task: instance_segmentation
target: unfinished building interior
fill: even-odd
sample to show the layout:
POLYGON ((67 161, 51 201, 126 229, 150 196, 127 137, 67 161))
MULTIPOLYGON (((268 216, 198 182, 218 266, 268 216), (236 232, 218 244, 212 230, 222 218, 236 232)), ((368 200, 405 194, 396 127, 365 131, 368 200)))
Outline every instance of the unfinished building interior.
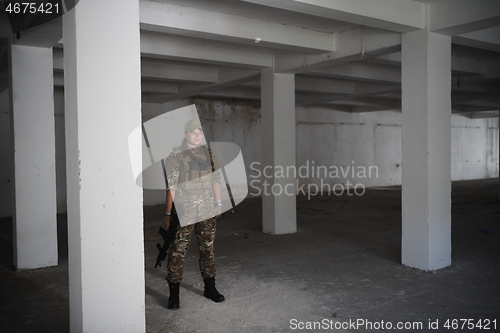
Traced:
POLYGON ((0 326, 4 332, 265 332, 322 331, 359 332, 395 329, 418 332, 500 331, 500 210, 499 201, 500 1, 487 0, 81 0, 47 23, 16 28, 7 12, 8 1, 0 2, 0 154, 0 248, 0 326), (233 143, 241 149, 249 195, 218 218, 216 242, 217 282, 227 301, 216 304, 204 298, 195 246, 191 245, 181 289, 181 309, 167 310, 168 292, 165 267, 154 269, 166 191, 138 187, 133 172, 134 165, 140 168, 147 149, 142 136, 132 134, 146 122, 171 111, 195 104, 207 141, 233 143))

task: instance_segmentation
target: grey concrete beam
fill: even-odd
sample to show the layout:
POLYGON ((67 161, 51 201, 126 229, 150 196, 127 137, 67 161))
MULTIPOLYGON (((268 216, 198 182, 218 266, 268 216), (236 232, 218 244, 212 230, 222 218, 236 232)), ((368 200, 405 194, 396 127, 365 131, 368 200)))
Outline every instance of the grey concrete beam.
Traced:
POLYGON ((185 61, 189 62, 250 68, 258 69, 272 67, 272 51, 267 49, 245 46, 213 41, 204 41, 200 39, 156 34, 145 32, 141 32, 141 53, 145 57, 161 59, 185 61))
POLYGON ((62 72, 54 71, 53 76, 54 82, 54 86, 59 88, 64 87, 64 73, 62 72))
POLYGON ((267 1, 269 0, 243 0, 243 1, 286 10, 347 22, 398 32, 406 32, 421 29, 425 27, 425 5, 416 1, 402 0, 359 0, 355 1, 349 0, 296 0, 292 1, 282 0, 267 1))
POLYGON ((384 111, 401 111, 401 107, 400 103, 395 103, 394 105, 385 107, 385 106, 372 107, 366 106, 354 106, 352 107, 350 112, 353 113, 377 112, 384 111))
POLYGON ((430 31, 450 36, 454 36, 479 30, 487 29, 493 27, 498 26, 500 21, 500 1, 494 0, 477 0, 473 1, 467 0, 438 0, 430 3, 429 18, 429 29, 430 31))
POLYGON ((362 27, 335 34, 335 51, 318 55, 293 53, 275 52, 275 68, 277 72, 288 73, 304 73, 310 71, 361 60, 368 59, 391 53, 399 52, 401 49, 401 34, 369 28, 362 27))
MULTIPOLYGON (((295 89, 297 93, 305 93, 328 94, 354 94, 354 88, 355 84, 353 81, 343 80, 334 80, 322 77, 309 75, 296 75, 295 80, 295 89)), ((260 80, 256 80, 243 83, 242 85, 246 87, 256 87, 260 88, 260 80)))
POLYGON ((498 92, 484 93, 480 93, 460 92, 452 92, 452 101, 455 103, 463 103, 480 101, 487 100, 495 99, 495 101, 491 101, 496 104, 496 100, 499 96, 498 92))
POLYGON ((160 59, 142 58, 141 61, 141 76, 146 79, 150 79, 185 82, 208 83, 213 83, 217 82, 217 69, 213 67, 198 65, 188 65, 172 63, 160 59))
POLYGON ((500 52, 500 22, 498 26, 482 30, 459 35, 452 38, 452 42, 455 44, 492 51, 496 52, 500 52))
MULTIPOLYGON (((456 55, 452 55, 451 61, 452 69, 452 74, 473 75, 484 74, 486 70, 484 61, 477 60, 469 58, 456 55)), ((400 67, 401 65, 401 52, 389 54, 384 55, 374 58, 367 60, 370 62, 378 63, 388 65, 400 67)))
POLYGON ((254 70, 239 70, 227 68, 222 68, 217 70, 217 82, 215 83, 202 85, 180 84, 178 93, 167 98, 167 101, 171 101, 211 92, 241 84, 245 82, 255 80, 260 77, 260 71, 254 70))
POLYGON ((167 100, 172 94, 164 93, 153 93, 145 92, 143 93, 142 94, 142 102, 149 103, 155 103, 162 104, 166 102, 167 100))
POLYGON ((356 63, 351 63, 341 66, 336 66, 329 68, 324 68, 320 70, 316 70, 308 71, 308 73, 312 73, 315 75, 347 80, 368 82, 381 83, 401 83, 401 69, 390 66, 384 66, 371 63, 361 62, 354 62, 356 63))
POLYGON ((453 113, 460 113, 477 112, 494 111, 498 111, 499 106, 476 105, 456 104, 452 104, 452 107, 453 113))
POLYGON ((499 118, 500 114, 498 110, 496 111, 492 111, 478 112, 474 112, 468 115, 469 118, 474 119, 494 118, 499 118))
POLYGON ((27 30, 20 31, 19 34, 12 39, 12 43, 16 45, 20 45, 51 48, 62 38, 62 16, 55 19, 44 24, 36 26, 27 30))
POLYGON ((251 45, 258 43, 259 46, 305 52, 321 53, 322 52, 333 51, 334 41, 332 34, 303 28, 236 15, 171 4, 163 2, 140 0, 141 30, 193 37, 212 40, 251 45), (224 22, 221 24, 214 24, 214 22, 224 22))
POLYGON ((230 98, 250 100, 259 100, 260 102, 261 94, 260 89, 245 88, 240 86, 241 87, 231 87, 201 94, 201 96, 210 97, 230 98))
POLYGON ((360 98, 375 96, 382 94, 393 93, 397 93, 401 91, 401 85, 377 84, 370 84, 359 82, 355 84, 354 94, 327 95, 309 94, 301 101, 296 104, 299 105, 310 105, 322 103, 339 101, 344 100, 350 100, 360 98))
POLYGON ((465 76, 461 78, 462 83, 463 82, 483 82, 496 81, 500 80, 500 60, 497 59, 486 62, 485 63, 485 70, 484 74, 480 75, 470 76, 465 76))
POLYGON ((178 85, 177 83, 154 80, 143 79, 141 81, 141 91, 144 93, 152 93, 169 94, 174 94, 178 93, 178 85))

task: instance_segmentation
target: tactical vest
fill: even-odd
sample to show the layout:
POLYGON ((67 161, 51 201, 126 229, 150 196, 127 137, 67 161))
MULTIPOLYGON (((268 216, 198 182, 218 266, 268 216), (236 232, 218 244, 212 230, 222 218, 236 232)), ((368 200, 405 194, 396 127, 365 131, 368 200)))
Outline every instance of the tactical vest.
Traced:
POLYGON ((180 146, 173 149, 177 157, 179 165, 179 176, 178 185, 180 189, 188 190, 203 189, 211 189, 211 174, 214 170, 213 164, 207 146, 201 146, 204 159, 199 156, 200 152, 198 148, 197 154, 193 154, 191 150, 181 150, 180 146))

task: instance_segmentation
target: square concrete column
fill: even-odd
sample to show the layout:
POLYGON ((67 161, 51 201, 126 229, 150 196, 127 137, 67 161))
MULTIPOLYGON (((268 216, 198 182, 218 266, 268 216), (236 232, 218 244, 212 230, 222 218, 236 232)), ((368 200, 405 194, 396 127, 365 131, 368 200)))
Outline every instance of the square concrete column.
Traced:
MULTIPOLYGON (((5 73, 0 72, 0 81, 2 81, 1 76, 5 75, 6 82, 0 82, 0 90, 4 89, 0 94, 0 156, 7 156, 12 162, 13 152, 12 154, 11 131, 10 92, 9 87, 5 88, 6 84, 8 87, 8 67, 5 73)), ((13 170, 14 162, 8 163, 0 163, 0 199, 0 218, 13 216, 14 212, 13 201, 13 170)))
POLYGON ((451 265, 451 37, 420 30, 402 35, 402 42, 402 250, 402 264, 425 270, 434 270, 451 265))
POLYGON ((296 232, 296 179, 292 172, 284 172, 284 178, 280 175, 276 176, 277 168, 294 170, 296 162, 295 154, 296 144, 295 94, 294 74, 284 74, 274 73, 273 69, 264 69, 261 73, 261 104, 262 120, 261 124, 262 156, 262 177, 261 181, 263 206, 263 232, 273 234, 283 234, 296 232))
MULTIPOLYGON (((141 125, 139 7, 138 0, 86 0, 78 3, 74 9, 63 16, 65 87, 65 104, 69 256, 70 326, 71 332, 145 332, 145 292, 142 199, 142 189, 136 186, 128 151, 129 134, 141 125)), ((141 137, 132 137, 130 143, 138 147, 142 146, 141 137)))
POLYGON ((55 164, 55 140, 52 49, 17 45, 11 45, 10 64, 11 119, 14 171, 14 180, 13 184, 14 194, 14 264, 17 269, 27 269, 58 265, 55 164))

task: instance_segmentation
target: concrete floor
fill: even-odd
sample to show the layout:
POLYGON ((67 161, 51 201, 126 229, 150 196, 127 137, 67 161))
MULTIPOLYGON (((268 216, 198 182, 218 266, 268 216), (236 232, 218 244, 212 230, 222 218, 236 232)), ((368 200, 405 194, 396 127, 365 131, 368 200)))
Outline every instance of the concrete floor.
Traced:
MULTIPOLYGON (((294 332, 295 323, 320 321, 334 328, 361 320, 370 321, 375 328, 390 321, 395 328, 397 322, 423 324, 422 329, 401 330, 409 332, 482 332, 481 329, 445 329, 446 319, 496 320, 496 330, 491 322, 489 332, 500 331, 500 213, 498 179, 453 182, 452 231, 452 266, 436 271, 426 272, 402 266, 400 262, 401 236, 401 207, 400 188, 368 189, 363 197, 333 196, 314 197, 310 202, 302 196, 297 199, 298 233, 289 235, 274 236, 261 234, 260 199, 248 199, 219 221, 216 242, 216 253, 218 272, 217 282, 219 290, 227 297, 225 302, 217 304, 202 297, 202 280, 198 272, 196 246, 191 245, 181 289, 181 310, 167 310, 168 288, 165 279, 166 267, 155 269, 157 229, 161 224, 163 206, 145 207, 146 295, 147 332, 294 332), (439 330, 429 329, 428 324, 438 320, 439 330)), ((68 290, 65 216, 60 215, 60 267, 15 272, 12 267, 12 228, 10 219, 0 219, 0 332, 68 332, 68 290)), ((344 329, 313 329, 308 332, 360 332, 379 331, 363 325, 351 326, 344 329)))

